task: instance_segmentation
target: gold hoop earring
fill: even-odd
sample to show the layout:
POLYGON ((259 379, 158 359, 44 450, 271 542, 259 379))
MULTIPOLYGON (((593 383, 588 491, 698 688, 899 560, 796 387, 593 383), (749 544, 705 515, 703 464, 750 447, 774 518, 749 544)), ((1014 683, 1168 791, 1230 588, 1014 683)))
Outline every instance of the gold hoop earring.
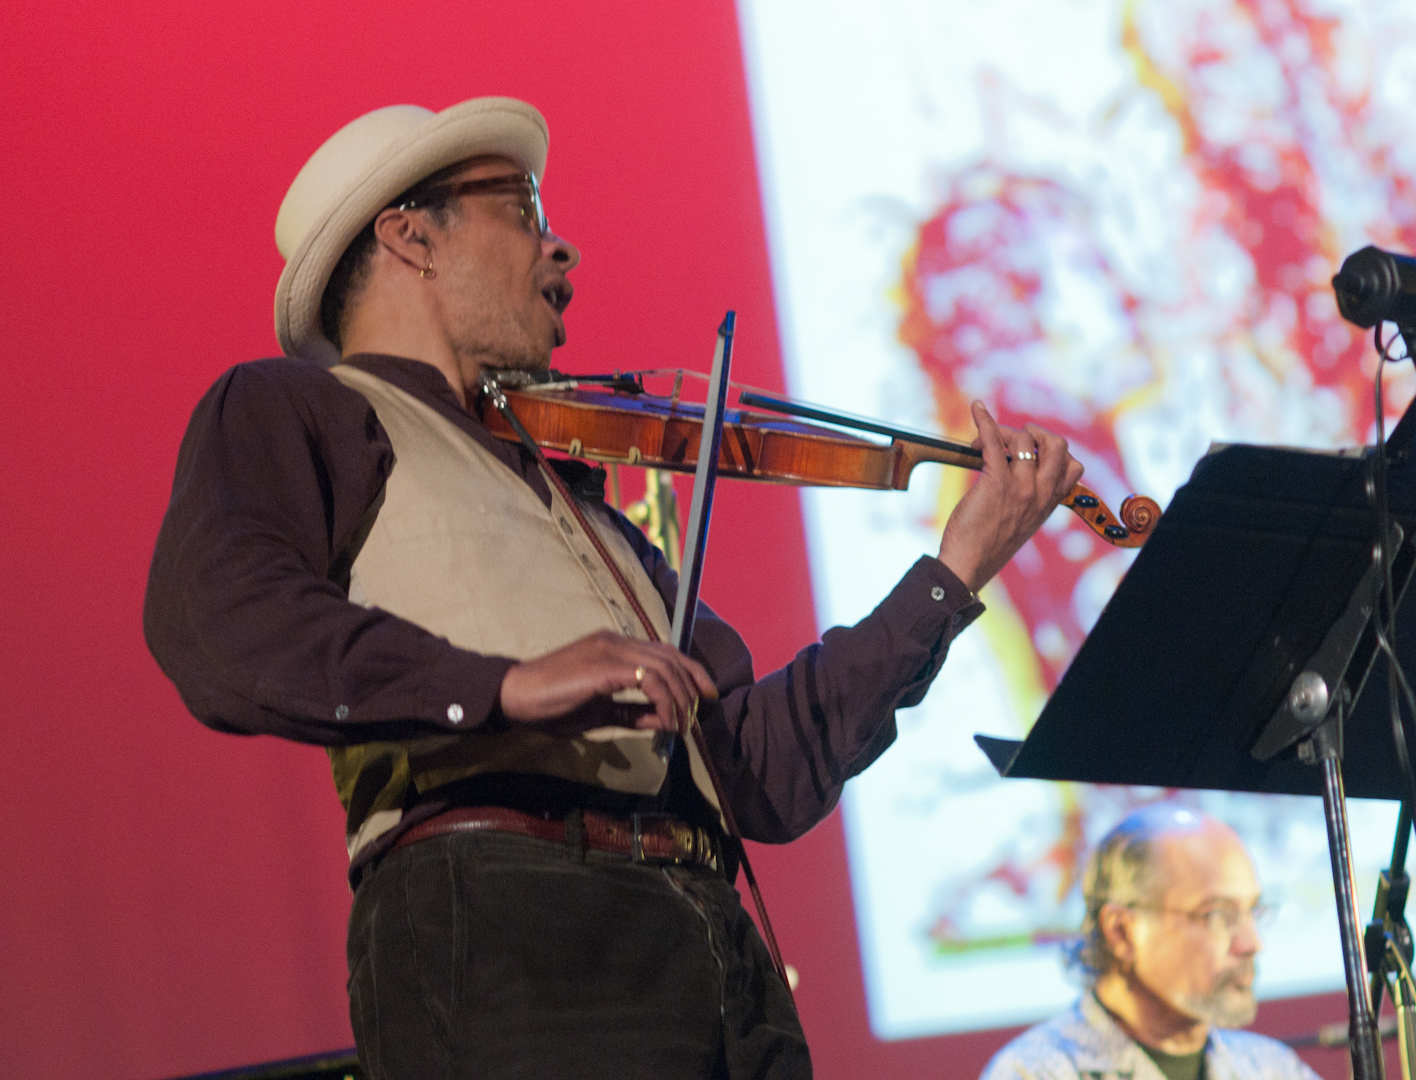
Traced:
POLYGON ((420 278, 431 279, 436 277, 436 273, 433 267, 431 257, 427 266, 419 271, 420 278))

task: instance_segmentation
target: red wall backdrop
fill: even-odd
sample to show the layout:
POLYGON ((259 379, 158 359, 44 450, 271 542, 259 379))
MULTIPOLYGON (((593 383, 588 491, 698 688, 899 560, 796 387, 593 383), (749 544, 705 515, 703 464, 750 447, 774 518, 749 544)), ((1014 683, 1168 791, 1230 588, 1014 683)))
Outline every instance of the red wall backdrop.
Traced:
MULTIPOLYGON (((323 754, 311 748, 215 735, 193 722, 146 652, 140 636, 141 593, 183 426, 199 394, 229 365, 275 351, 270 304, 280 264, 271 233, 284 188, 309 153, 344 121, 377 106, 408 101, 436 108, 489 92, 525 97, 546 112, 553 134, 546 192, 552 222, 585 252, 560 365, 572 370, 687 365, 704 371, 723 310, 739 310, 738 378, 780 387, 778 346, 735 13, 729 0, 681 4, 526 5, 505 0, 407 5, 253 0, 243 5, 40 0, 0 14, 4 252, 0 265, 0 437, 5 469, 0 505, 0 714, 3 736, 0 869, 0 1078, 155 1078, 348 1046, 342 932, 348 908, 341 820, 323 754)), ((787 957, 803 974, 798 998, 822 1078, 973 1077, 1009 1031, 882 1045, 868 1033, 840 824, 835 816, 798 844, 756 854, 787 957)), ((719 494, 704 595, 743 630, 765 671, 815 636, 798 501, 788 491, 731 486, 719 494)), ((1259 1027, 1289 1033, 1344 1015, 1340 997, 1267 1005, 1259 1027)), ((1345 1075, 1340 1054, 1314 1057, 1327 1076, 1345 1075)))

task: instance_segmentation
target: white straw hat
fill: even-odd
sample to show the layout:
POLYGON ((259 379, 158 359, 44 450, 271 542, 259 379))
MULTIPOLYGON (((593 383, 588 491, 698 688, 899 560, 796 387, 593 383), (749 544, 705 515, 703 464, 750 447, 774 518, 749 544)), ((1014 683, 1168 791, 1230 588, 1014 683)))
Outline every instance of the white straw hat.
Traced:
POLYGON ((275 294, 275 327, 280 346, 287 355, 307 358, 328 366, 338 362, 340 353, 322 332, 320 313, 321 299, 335 265, 359 232, 395 197, 433 173, 465 159, 483 155, 502 155, 542 179, 548 146, 548 128, 538 110, 516 99, 489 97, 465 101, 438 113, 413 105, 390 106, 363 115, 336 132, 310 158, 294 180, 279 209, 275 227, 276 245, 287 261, 275 294))

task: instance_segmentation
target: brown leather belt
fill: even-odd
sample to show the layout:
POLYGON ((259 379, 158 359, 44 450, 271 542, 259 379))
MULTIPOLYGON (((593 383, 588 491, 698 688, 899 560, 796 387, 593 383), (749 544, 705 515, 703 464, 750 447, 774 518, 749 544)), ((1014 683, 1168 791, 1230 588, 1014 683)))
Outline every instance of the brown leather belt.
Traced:
MULTIPOLYGON (((585 810, 577 816, 581 818, 580 841, 587 848, 629 856, 632 860, 695 865, 717 868, 717 859, 712 837, 706 829, 692 826, 669 815, 655 814, 634 814, 627 820, 585 810)), ((485 830, 518 834, 563 843, 573 839, 573 829, 568 829, 566 819, 547 819, 505 807, 456 807, 413 827, 397 839, 391 850, 397 850, 423 840, 454 833, 485 830)))

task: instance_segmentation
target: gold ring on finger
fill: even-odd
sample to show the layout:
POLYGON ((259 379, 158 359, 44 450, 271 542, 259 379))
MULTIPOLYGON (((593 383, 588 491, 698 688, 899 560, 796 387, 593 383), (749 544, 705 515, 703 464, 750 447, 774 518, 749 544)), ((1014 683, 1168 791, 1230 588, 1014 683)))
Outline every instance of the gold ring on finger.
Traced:
POLYGON ((1014 454, 1015 459, 1021 461, 1032 461, 1036 460, 1038 456, 1036 452, 1024 450, 1018 451, 1014 454))
POLYGON ((645 668, 641 665, 635 667, 634 674, 636 687, 641 686, 646 674, 645 668))

